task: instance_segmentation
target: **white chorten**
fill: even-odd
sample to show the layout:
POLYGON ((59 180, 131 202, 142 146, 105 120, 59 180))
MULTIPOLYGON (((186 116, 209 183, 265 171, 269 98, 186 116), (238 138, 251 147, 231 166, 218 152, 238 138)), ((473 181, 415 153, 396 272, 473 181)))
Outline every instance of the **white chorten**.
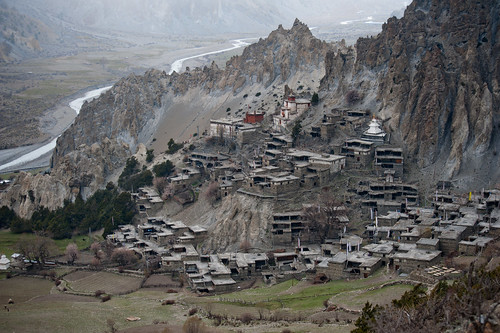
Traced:
POLYGON ((383 142, 385 141, 386 133, 381 129, 379 121, 374 117, 373 117, 369 125, 369 127, 364 133, 363 131, 362 139, 365 140, 373 142, 383 142))

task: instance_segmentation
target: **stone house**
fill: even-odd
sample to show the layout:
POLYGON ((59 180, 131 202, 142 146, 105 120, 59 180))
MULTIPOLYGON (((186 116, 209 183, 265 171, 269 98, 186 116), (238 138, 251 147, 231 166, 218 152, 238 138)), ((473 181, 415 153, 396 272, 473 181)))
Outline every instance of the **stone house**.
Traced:
POLYGON ((237 134, 237 128, 243 124, 243 118, 226 117, 228 118, 214 119, 210 119, 210 136, 214 137, 229 138, 235 138, 237 134))
POLYGON ((394 170, 394 176, 400 178, 403 174, 403 152, 401 148, 392 147, 384 146, 380 146, 375 149, 374 164, 375 170, 378 175, 383 175, 385 170, 394 170))
POLYGON ((489 243, 493 241, 493 238, 489 237, 475 236, 470 236, 467 240, 463 240, 459 242, 459 246, 458 250, 460 255, 474 256, 483 251, 489 243))
POLYGON ((346 163, 349 168, 363 167, 367 167, 372 163, 374 156, 374 142, 358 139, 347 139, 341 149, 341 154, 346 155, 346 163))
POLYGON ((301 211, 293 211, 287 212, 277 213, 273 214, 273 221, 271 229, 272 239, 273 244, 278 245, 288 245, 293 244, 297 241, 305 227, 305 222, 301 211))
POLYGON ((393 254, 392 257, 395 269, 405 273, 409 273, 416 269, 429 267, 438 264, 440 261, 442 252, 440 251, 425 250, 414 248, 407 251, 399 251, 393 254))
POLYGON ((329 279, 336 280, 345 278, 360 277, 366 278, 375 272, 382 264, 381 258, 368 255, 368 253, 361 251, 354 251, 350 253, 340 252, 330 258, 324 260, 316 266, 317 273, 324 273, 329 279))

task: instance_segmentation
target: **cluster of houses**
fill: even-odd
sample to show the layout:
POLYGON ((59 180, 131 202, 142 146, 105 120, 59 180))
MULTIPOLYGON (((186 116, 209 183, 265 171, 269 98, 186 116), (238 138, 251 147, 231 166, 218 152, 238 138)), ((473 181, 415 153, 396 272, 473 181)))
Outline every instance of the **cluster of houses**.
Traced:
MULTIPOLYGON (((141 188, 133 194, 144 223, 137 226, 127 225, 107 236, 109 240, 133 250, 146 258, 158 258, 161 272, 184 275, 192 289, 202 292, 224 292, 236 289, 240 281, 257 276, 272 281, 300 272, 323 275, 330 279, 366 277, 381 268, 407 274, 416 270, 433 277, 457 273, 452 269, 439 267, 444 257, 457 254, 472 256, 482 252, 488 244, 500 236, 500 192, 495 190, 485 191, 465 198, 452 195, 449 183, 441 182, 432 199, 431 208, 420 208, 418 186, 403 182, 404 162, 403 149, 386 144, 389 139, 377 118, 369 118, 369 112, 357 110, 333 110, 331 114, 325 114, 320 124, 312 127, 310 135, 328 140, 333 137, 339 128, 351 128, 355 134, 331 149, 339 154, 319 152, 294 148, 292 139, 284 129, 310 108, 310 101, 288 96, 277 114, 273 115, 272 132, 262 132, 260 124, 265 118, 265 112, 248 112, 244 118, 226 118, 210 121, 210 136, 237 140, 240 145, 256 141, 261 142, 251 158, 240 158, 219 152, 192 151, 188 157, 184 168, 168 179, 176 200, 182 205, 194 202, 194 195, 188 191, 194 183, 209 179, 218 183, 219 197, 223 198, 232 194, 247 195, 273 200, 294 193, 328 185, 343 169, 371 170, 371 174, 352 186, 350 205, 361 212, 367 222, 362 236, 349 233, 347 228, 325 236, 320 242, 308 234, 308 220, 303 210, 274 212, 269 222, 271 242, 276 250, 265 253, 245 253, 237 252, 206 255, 197 250, 208 234, 203 226, 188 226, 180 221, 171 221, 162 217, 149 217, 163 205, 163 201, 154 188, 141 188)), ((345 206, 338 206, 337 223, 345 226, 349 224, 345 206)))
MULTIPOLYGON (((353 185, 351 200, 366 218, 367 224, 362 238, 344 231, 327 237, 322 244, 307 232, 309 222, 302 210, 275 212, 269 222, 273 248, 292 249, 288 252, 273 251, 271 260, 268 253, 229 253, 206 255, 197 254, 196 247, 207 231, 200 227, 186 227, 175 229, 176 222, 166 222, 155 226, 150 219, 132 236, 134 247, 147 255, 152 254, 151 249, 160 249, 156 254, 161 256, 162 271, 184 273, 193 288, 200 291, 227 291, 236 286, 238 281, 257 274, 267 279, 275 279, 288 273, 305 272, 323 273, 327 278, 366 277, 383 266, 400 273, 409 273, 416 270, 436 275, 444 257, 455 254, 474 255, 482 251, 488 243, 498 236, 500 211, 496 191, 487 191, 469 201, 461 202, 450 194, 449 183, 436 191, 431 208, 420 208, 418 189, 416 185, 403 182, 404 161, 402 148, 387 144, 389 138, 382 128, 382 124, 374 117, 370 119, 369 112, 356 110, 333 110, 331 114, 325 114, 320 124, 312 127, 311 136, 326 139, 332 138, 339 128, 351 128, 354 135, 345 139, 343 144, 331 147, 338 155, 294 148, 292 139, 284 129, 308 109, 311 102, 288 96, 278 114, 273 115, 272 132, 261 132, 259 123, 264 119, 265 113, 247 113, 245 118, 225 118, 211 121, 211 135, 238 140, 242 144, 259 139, 261 143, 252 158, 239 160, 229 154, 194 151, 189 157, 185 169, 169 179, 178 192, 204 177, 218 182, 220 198, 236 193, 274 200, 281 196, 327 185, 344 169, 372 170, 372 175, 353 185)), ((150 190, 144 190, 140 196, 145 210, 157 200, 150 190)), ((337 215, 338 222, 347 227, 349 220, 343 210, 337 215)), ((122 240, 123 235, 110 236, 122 240)), ((443 276, 452 271, 444 270, 443 276)))

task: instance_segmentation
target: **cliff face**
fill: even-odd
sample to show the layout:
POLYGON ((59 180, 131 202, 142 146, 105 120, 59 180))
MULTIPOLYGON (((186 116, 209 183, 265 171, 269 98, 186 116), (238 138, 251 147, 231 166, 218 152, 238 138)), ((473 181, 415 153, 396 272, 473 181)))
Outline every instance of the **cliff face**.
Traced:
POLYGON ((325 62, 326 74, 321 83, 323 93, 341 100, 346 92, 353 89, 358 90, 364 98, 363 103, 376 109, 395 139, 403 144, 410 162, 421 168, 433 169, 437 176, 448 178, 458 176, 464 178, 465 183, 475 182, 472 178, 488 176, 497 180, 500 176, 497 166, 499 162, 497 152, 500 147, 497 128, 499 124, 500 98, 499 86, 500 76, 499 60, 500 50, 500 3, 494 0, 476 2, 453 0, 415 0, 406 10, 402 19, 390 18, 383 27, 383 31, 376 37, 359 39, 355 46, 345 51, 328 53, 325 62))
POLYGON ((80 192, 84 198, 99 188, 104 186, 109 179, 119 173, 124 165, 127 157, 135 153, 139 144, 150 142, 163 121, 176 121, 172 114, 176 105, 188 102, 199 106, 196 111, 183 118, 199 117, 200 113, 211 114, 220 106, 220 100, 227 101, 254 84, 265 88, 273 84, 280 84, 298 73, 308 73, 312 71, 323 71, 325 53, 334 46, 316 39, 306 26, 297 20, 289 31, 280 27, 266 38, 262 39, 246 48, 241 56, 232 57, 227 63, 225 69, 220 69, 214 63, 209 67, 199 68, 178 74, 167 75, 164 71, 150 70, 141 76, 133 75, 122 79, 98 99, 84 104, 74 123, 57 141, 57 145, 52 158, 52 171, 50 175, 29 176, 24 175, 18 179, 9 192, 0 195, 0 205, 6 204, 14 208, 21 216, 26 217, 41 205, 51 208, 59 207, 65 199, 72 199, 80 192), (49 194, 42 184, 58 184, 49 194), (32 194, 33 200, 29 199, 28 192, 32 194), (188 96, 196 96, 195 100, 188 96))
POLYGON ((163 115, 168 108, 191 89, 198 89, 201 94, 200 99, 219 95, 229 90, 236 94, 252 84, 259 84, 265 87, 277 82, 283 83, 292 75, 300 71, 310 71, 321 67, 329 45, 315 38, 304 24, 296 20, 292 28, 288 31, 280 27, 266 38, 245 48, 242 55, 233 57, 228 61, 224 70, 213 63, 210 67, 198 68, 178 74, 167 75, 164 71, 150 70, 142 76, 132 75, 119 81, 101 97, 84 105, 73 125, 58 139, 52 165, 56 167, 61 159, 74 151, 83 144, 89 146, 106 138, 126 146, 134 153, 138 142, 146 142, 151 139, 163 115))

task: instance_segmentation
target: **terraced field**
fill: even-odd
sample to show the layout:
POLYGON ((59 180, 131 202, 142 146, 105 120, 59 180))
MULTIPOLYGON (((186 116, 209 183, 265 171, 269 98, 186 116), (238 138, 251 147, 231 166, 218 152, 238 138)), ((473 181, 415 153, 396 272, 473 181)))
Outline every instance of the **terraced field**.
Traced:
POLYGON ((109 294, 116 295, 126 294, 138 290, 141 286, 142 278, 123 275, 105 272, 77 271, 64 277, 68 284, 69 289, 78 292, 91 294, 98 290, 102 290, 109 294))

